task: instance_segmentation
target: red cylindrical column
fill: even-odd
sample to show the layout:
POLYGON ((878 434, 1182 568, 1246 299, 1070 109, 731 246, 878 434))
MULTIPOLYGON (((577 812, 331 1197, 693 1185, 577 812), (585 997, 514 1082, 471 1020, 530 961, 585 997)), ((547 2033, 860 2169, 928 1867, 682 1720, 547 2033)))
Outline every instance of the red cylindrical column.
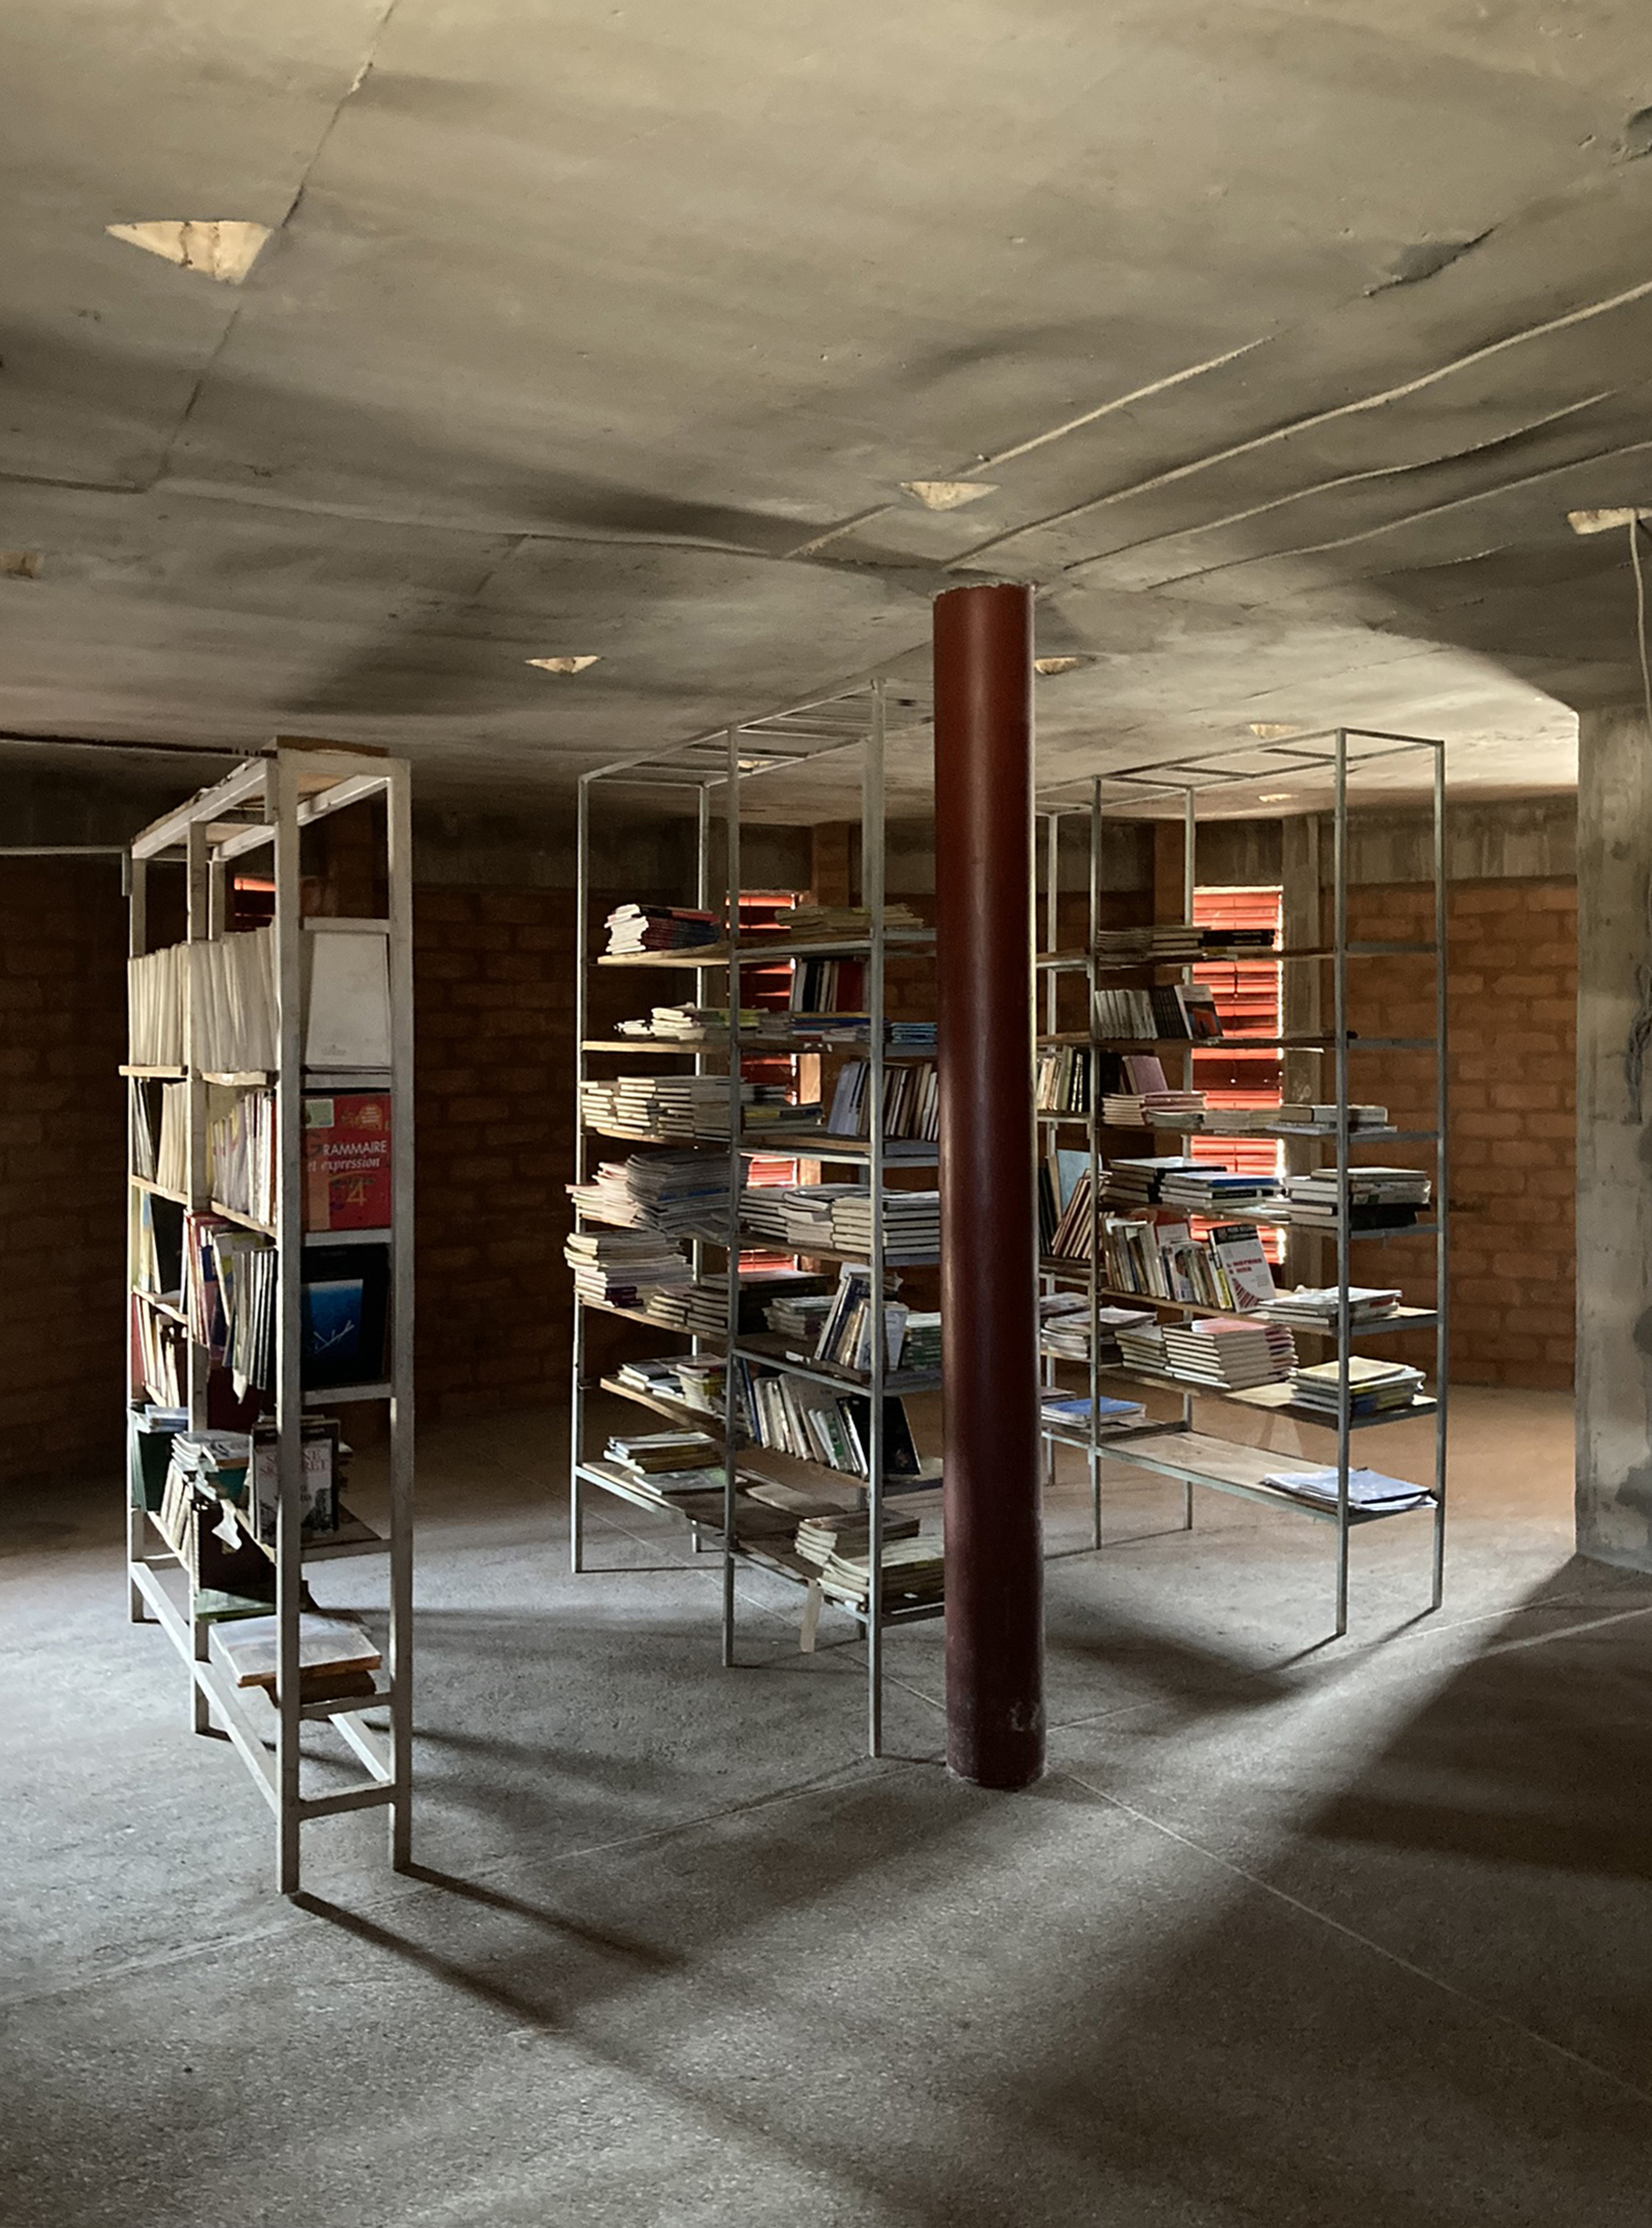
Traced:
POLYGON ((1042 1575, 1036 1289, 1037 1238, 1034 1100, 1033 631, 1031 589, 1010 585, 963 587, 939 596, 934 607, 937 928, 944 1363, 948 1764, 956 1775, 993 1788, 1022 1788, 1043 1770, 1042 1575))

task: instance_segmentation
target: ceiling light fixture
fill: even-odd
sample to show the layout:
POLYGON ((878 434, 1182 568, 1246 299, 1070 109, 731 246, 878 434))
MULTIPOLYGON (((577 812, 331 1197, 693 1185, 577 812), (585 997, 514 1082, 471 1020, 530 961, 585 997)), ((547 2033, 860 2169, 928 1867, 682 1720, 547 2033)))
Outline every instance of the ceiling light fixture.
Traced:
POLYGON ((996 484, 969 481, 938 481, 921 480, 901 483, 903 490, 929 510, 942 512, 956 509, 997 491, 996 484))
POLYGON ((271 234, 271 227, 253 221, 233 220, 168 220, 106 226, 108 235, 185 268, 225 283, 238 285, 246 280, 271 234))
POLYGON ((1290 738, 1301 732, 1295 723, 1263 722, 1251 722, 1250 732, 1262 740, 1278 740, 1290 738))
POLYGON ((1572 510, 1566 514, 1568 522, 1573 531, 1579 535, 1589 535, 1629 526, 1639 520, 1652 520, 1652 508, 1609 508, 1605 509, 1572 510))
POLYGON ((1296 792, 1273 792, 1271 793, 1259 793, 1258 802, 1264 803, 1280 803, 1291 800, 1296 792))
POLYGON ((524 662, 528 665, 550 673, 567 675, 581 673, 600 661, 600 655, 588 655, 531 658, 524 662))
POLYGON ((0 577, 29 579, 38 578, 42 567, 42 552, 25 550, 0 550, 0 577))
POLYGON ((1046 677, 1060 675, 1093 664, 1096 661, 1092 656, 1069 654, 1038 657, 1034 660, 1034 669, 1039 675, 1046 677))

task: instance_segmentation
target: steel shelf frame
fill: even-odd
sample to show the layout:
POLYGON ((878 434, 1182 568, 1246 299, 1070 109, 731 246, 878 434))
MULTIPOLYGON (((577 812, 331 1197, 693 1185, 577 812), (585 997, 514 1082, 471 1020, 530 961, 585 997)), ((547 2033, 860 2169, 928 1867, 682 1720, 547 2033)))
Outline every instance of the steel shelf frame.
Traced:
MULTIPOLYGON (((413 1129, 411 816, 407 763, 342 748, 276 746, 144 829, 131 844, 129 953, 148 951, 148 870, 157 862, 181 863, 185 869, 189 943, 221 938, 227 921, 227 870, 234 861, 266 846, 272 852, 279 1069, 235 1081, 274 1085, 277 1138, 277 1207, 273 1225, 233 1218, 273 1237, 279 1255, 276 1365, 277 1526, 273 1553, 278 1643, 275 1698, 266 1706, 234 1687, 210 1655, 210 1622, 201 1616, 187 1569, 179 1600, 179 1556, 151 1544, 149 1516, 128 1485, 128 1612, 133 1623, 157 1623, 189 1668, 192 1730, 227 1738, 241 1757, 276 1818, 279 1889, 290 1896, 300 1888, 303 1824, 346 1809, 386 1808, 391 1865, 404 1872, 413 1861, 413 1129), (336 930, 383 932, 389 962, 391 1068, 351 1077, 359 1086, 389 1090, 393 1224, 387 1231, 343 1233, 345 1239, 388 1239, 390 1252, 389 1374, 376 1384, 308 1391, 301 1382, 301 1265, 307 1234, 303 1216, 303 937, 336 930), (303 1700, 299 1647, 304 1565, 343 1552, 301 1536, 301 1425, 305 1408, 367 1399, 385 1401, 388 1413, 389 1524, 381 1541, 350 1544, 348 1553, 383 1552, 388 1563, 389 1625, 387 1664, 372 1695, 318 1704, 303 1700), (380 796, 386 801, 387 919, 304 919, 299 860, 302 830, 348 805, 380 796), (327 1720, 368 1774, 360 1784, 318 1796, 304 1793, 300 1734, 304 1725, 327 1720), (368 1723, 368 1713, 387 1715, 385 1728, 368 1723)), ((189 1087, 187 1208, 212 1213, 206 1128, 208 1073, 196 1060, 186 990, 185 1063, 176 1074, 189 1087)), ((192 1429, 206 1427, 209 1355, 194 1341, 188 1345, 188 1405, 192 1429)), ((128 1169, 133 1162, 136 1079, 129 1085, 128 1169)), ((135 1284, 129 1239, 127 1289, 135 1284)))
MULTIPOLYGON (((1056 976, 1082 971, 1089 1014, 1087 1032, 1062 1039, 1091 1046, 1091 1112, 1077 1117, 1089 1133, 1092 1215, 1088 1262, 1040 1262, 1042 1289, 1081 1281, 1090 1309, 1090 1428, 1084 1442, 1091 1483, 1092 1542, 1101 1545, 1100 1463, 1116 1459, 1181 1481, 1184 1528, 1192 1528, 1195 1483, 1303 1511, 1335 1524, 1335 1634, 1348 1629, 1350 1532, 1373 1518, 1349 1501, 1352 1431, 1389 1418, 1354 1418, 1349 1377, 1352 1342, 1382 1329, 1352 1322, 1349 1300, 1353 1245, 1423 1235, 1433 1237, 1436 1301, 1403 1327, 1433 1328, 1435 1360, 1431 1411, 1434 1418, 1430 1608, 1437 1610, 1444 1598, 1447 1482, 1450 1310, 1445 747, 1444 740, 1341 726, 1291 737, 1210 750, 1052 784, 1040 795, 1047 847, 1044 1019, 1049 1038, 1057 1037, 1056 976), (1330 1333, 1340 1368, 1336 1409, 1324 1422, 1336 1435, 1337 1496, 1334 1507, 1312 1508, 1291 1495, 1263 1495, 1220 1476, 1132 1451, 1130 1436, 1102 1432, 1094 1405, 1105 1370, 1098 1361, 1097 1308, 1104 1304, 1175 1305, 1108 1289, 1102 1280, 1097 1052, 1124 1042, 1097 1033, 1095 993, 1100 976, 1160 966, 1188 980, 1194 960, 1098 960, 1103 823, 1108 813, 1162 818, 1166 803, 1175 805, 1182 825, 1182 922, 1192 924, 1200 803, 1229 790, 1253 790, 1259 778, 1312 773, 1329 778, 1332 847, 1330 939, 1268 953, 1283 966, 1304 962, 1331 969, 1332 1029, 1308 1039, 1277 1039, 1332 1060, 1336 1121, 1319 1134, 1335 1154, 1337 1200, 1335 1228, 1313 1234, 1335 1237, 1338 1309, 1330 1333), (1348 938, 1350 787, 1366 766, 1406 754, 1425 759, 1430 803, 1433 933, 1431 942, 1371 943, 1348 938), (1405 1230, 1358 1232, 1350 1227, 1351 1147, 1403 1139, 1432 1146, 1435 1219, 1405 1230), (1359 1132, 1349 1116, 1350 1054, 1387 1050, 1433 1054, 1435 1117, 1431 1130, 1359 1132), (1350 962, 1373 957, 1411 958, 1431 964, 1435 1026, 1431 1038, 1360 1038, 1350 1030, 1350 962), (1060 824, 1073 815, 1088 819, 1090 910, 1084 951, 1063 951, 1057 927, 1060 824)), ((1181 1418, 1159 1430, 1194 1434, 1193 1392, 1183 1391, 1181 1418)), ((1194 1047, 1183 1047, 1182 1087, 1192 1086, 1194 1047)), ((1077 1444, 1071 1431, 1046 1432, 1053 1445, 1077 1444)), ((1056 1364, 1046 1358, 1046 1382, 1053 1382, 1056 1364)), ((1254 1219, 1278 1221, 1264 1209, 1254 1219)))
MULTIPOLYGON (((751 1350, 740 1334, 740 1250, 785 1250, 740 1230, 739 1217, 743 1160, 751 1153, 784 1156, 788 1140, 740 1133, 739 1091, 745 1059, 785 1053, 735 1031, 735 1040, 693 1044, 592 1038, 589 1024, 591 974, 603 961, 591 951, 591 843, 593 801, 619 788, 685 793, 693 799, 697 834, 695 906, 714 910, 711 842, 715 797, 725 831, 727 941, 706 951, 663 954, 661 964, 694 971, 698 1003, 708 1003, 708 984, 723 976, 731 1015, 739 1015, 742 970, 797 956, 852 953, 864 959, 868 1040, 839 1048, 868 1062, 869 1140, 793 1139, 802 1157, 848 1160, 864 1168, 870 1188, 873 1267, 896 1265, 885 1246, 883 1196, 889 1168, 925 1164, 887 1147, 880 1119, 887 1064, 909 1055, 887 1047, 887 958, 892 949, 922 949, 932 938, 886 928, 885 771, 891 711, 887 684, 876 676, 833 694, 589 770, 579 778, 576 825, 575 1181, 586 1181, 589 1139, 579 1112, 589 1054, 694 1055, 695 1074, 715 1074, 726 1061, 729 1087, 728 1223, 716 1240, 694 1236, 690 1255, 696 1280, 713 1243, 728 1263, 728 1309, 722 1335, 714 1340, 678 1328, 695 1352, 751 1350), (786 945, 779 940, 740 936, 742 806, 749 783, 851 748, 861 752, 861 904, 868 916, 864 935, 786 945)), ((868 1397, 868 1475, 862 1491, 871 1533, 868 1595, 862 1610, 850 1609, 866 1639, 866 1745, 874 1757, 883 1753, 884 1632, 890 1626, 944 1613, 940 1604, 887 1605, 882 1557, 887 1492, 884 1399, 906 1382, 887 1367, 883 1277, 872 1277, 871 1367, 857 1386, 868 1397)), ((720 1637, 723 1665, 737 1663, 737 1572, 742 1561, 804 1582, 769 1543, 740 1541, 736 1386, 732 1367, 725 1386, 723 1504, 720 1524, 690 1523, 695 1542, 720 1554, 720 1637)), ((585 1453, 586 1395, 603 1387, 588 1374, 586 1320, 588 1311, 618 1312, 574 1297, 568 1504, 572 1569, 585 1569, 585 1490, 620 1490, 585 1453)), ((763 1361, 847 1390, 856 1382, 763 1353, 763 1361)), ((912 687, 902 683, 901 708, 916 710, 912 687)))

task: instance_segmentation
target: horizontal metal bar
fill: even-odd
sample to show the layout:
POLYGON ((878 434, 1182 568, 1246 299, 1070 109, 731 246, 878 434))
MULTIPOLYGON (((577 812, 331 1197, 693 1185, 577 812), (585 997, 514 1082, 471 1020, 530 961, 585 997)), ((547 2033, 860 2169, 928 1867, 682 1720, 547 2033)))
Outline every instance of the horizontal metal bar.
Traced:
POLYGON ((300 1818, 306 1821, 364 1809, 383 1806, 391 1801, 396 1790, 389 1783, 375 1781, 350 1788, 332 1795, 301 1799, 298 1805, 300 1818))
POLYGON ((243 763, 214 787, 200 791, 181 806, 143 830, 132 839, 131 848, 133 858, 147 859, 185 840, 189 827, 202 821, 217 818, 232 807, 264 791, 268 761, 259 759, 243 763))

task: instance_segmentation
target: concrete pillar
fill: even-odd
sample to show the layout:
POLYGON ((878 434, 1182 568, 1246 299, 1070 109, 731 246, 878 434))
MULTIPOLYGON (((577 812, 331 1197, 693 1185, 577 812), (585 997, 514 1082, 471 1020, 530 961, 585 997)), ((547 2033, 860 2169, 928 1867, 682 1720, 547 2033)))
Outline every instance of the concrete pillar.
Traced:
POLYGON ((1578 939, 1577 1239, 1577 1516, 1578 1552, 1615 1565, 1652 1571, 1652 1041, 1646 1044, 1639 1090, 1635 1072, 1642 1031, 1652 1039, 1652 738, 1637 707, 1586 712, 1580 715, 1578 835, 1578 939))
POLYGON ((1031 590, 1019 586, 979 586, 949 591, 934 604, 937 950, 942 1222, 948 1764, 956 1775, 989 1787, 1016 1789, 1043 1770, 1042 1570, 1036 1296, 1037 1221, 1034 1186, 1031 590))

